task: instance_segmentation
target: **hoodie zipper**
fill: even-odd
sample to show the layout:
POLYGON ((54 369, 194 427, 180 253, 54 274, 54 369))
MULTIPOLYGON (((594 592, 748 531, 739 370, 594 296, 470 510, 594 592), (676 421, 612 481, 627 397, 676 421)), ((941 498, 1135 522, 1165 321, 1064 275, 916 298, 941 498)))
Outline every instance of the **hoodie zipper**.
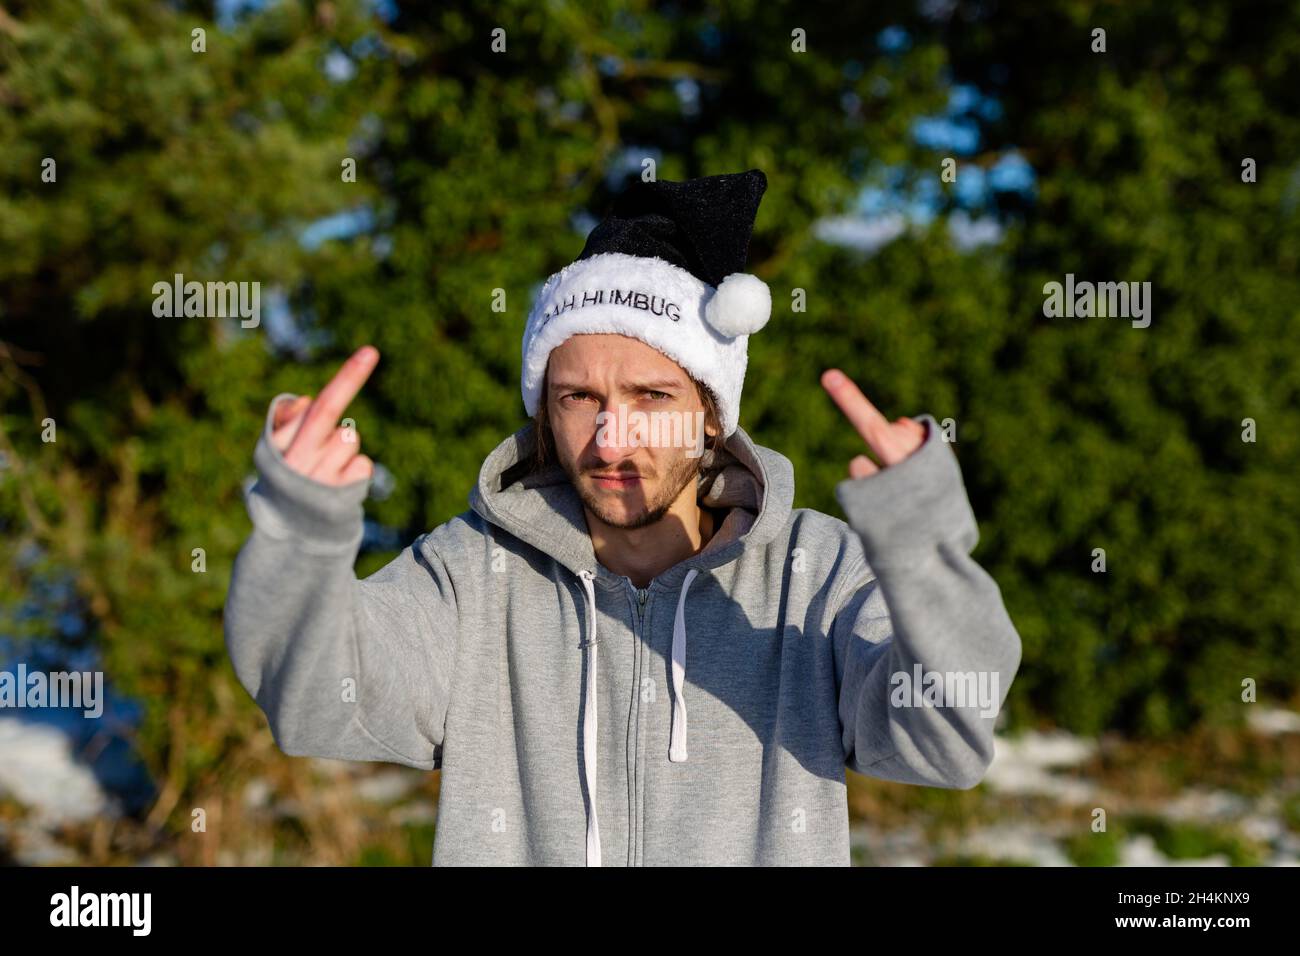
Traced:
POLYGON ((636 592, 637 614, 636 643, 637 649, 637 667, 634 692, 636 703, 636 722, 631 750, 634 771, 633 782, 633 799, 635 803, 635 816, 630 822, 630 856, 629 865, 635 865, 639 854, 641 810, 637 794, 640 771, 641 724, 641 689, 639 685, 644 649, 644 622, 645 608, 648 596, 648 589, 636 588, 628 578, 628 586, 636 592))

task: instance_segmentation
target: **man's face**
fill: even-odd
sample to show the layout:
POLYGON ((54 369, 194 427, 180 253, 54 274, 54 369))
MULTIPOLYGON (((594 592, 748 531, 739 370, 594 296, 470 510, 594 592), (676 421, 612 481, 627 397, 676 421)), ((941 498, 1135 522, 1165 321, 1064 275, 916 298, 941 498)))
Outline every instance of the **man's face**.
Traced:
POLYGON ((588 510, 607 525, 628 529, 643 527, 661 519, 684 492, 693 494, 699 467, 698 447, 675 438, 694 435, 704 410, 694 383, 683 369, 659 351, 637 339, 617 334, 578 334, 550 352, 548 370, 548 413, 559 461, 588 510), (659 417, 660 423, 681 422, 682 430, 662 428, 655 443, 649 430, 635 428, 638 419, 643 425, 654 412, 671 413, 659 417), (619 427, 619 414, 628 421, 626 429, 619 427))

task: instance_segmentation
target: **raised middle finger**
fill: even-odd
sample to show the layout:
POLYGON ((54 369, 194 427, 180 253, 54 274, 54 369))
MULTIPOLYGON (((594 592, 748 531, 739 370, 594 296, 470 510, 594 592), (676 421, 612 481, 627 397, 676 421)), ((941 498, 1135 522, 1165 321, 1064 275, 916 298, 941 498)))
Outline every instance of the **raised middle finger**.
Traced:
POLYGON ((329 439, 348 405, 359 391, 377 364, 379 352, 371 346, 365 346, 356 352, 346 361, 333 378, 321 391, 309 409, 290 447, 290 451, 307 451, 312 454, 329 439))
POLYGON ((831 369, 822 375, 822 384, 840 409, 872 451, 876 453, 886 465, 894 463, 900 457, 891 439, 889 422, 850 378, 838 369, 831 369))

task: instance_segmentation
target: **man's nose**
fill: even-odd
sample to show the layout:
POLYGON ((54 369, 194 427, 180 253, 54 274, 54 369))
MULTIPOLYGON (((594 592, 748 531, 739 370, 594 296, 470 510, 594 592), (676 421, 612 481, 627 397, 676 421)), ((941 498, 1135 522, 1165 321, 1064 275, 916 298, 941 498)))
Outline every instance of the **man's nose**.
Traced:
POLYGON ((594 439, 596 457, 603 462, 611 463, 623 460, 634 454, 644 441, 638 422, 625 403, 607 402, 598 412, 596 432, 594 439))

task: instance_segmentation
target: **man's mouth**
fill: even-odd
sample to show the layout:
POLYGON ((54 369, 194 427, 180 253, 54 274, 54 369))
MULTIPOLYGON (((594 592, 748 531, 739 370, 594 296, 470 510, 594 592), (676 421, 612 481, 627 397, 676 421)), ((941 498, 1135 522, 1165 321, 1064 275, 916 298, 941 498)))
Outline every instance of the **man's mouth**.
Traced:
POLYGON ((638 474, 621 474, 593 474, 591 477, 598 487, 614 489, 623 489, 637 487, 642 477, 638 474))

